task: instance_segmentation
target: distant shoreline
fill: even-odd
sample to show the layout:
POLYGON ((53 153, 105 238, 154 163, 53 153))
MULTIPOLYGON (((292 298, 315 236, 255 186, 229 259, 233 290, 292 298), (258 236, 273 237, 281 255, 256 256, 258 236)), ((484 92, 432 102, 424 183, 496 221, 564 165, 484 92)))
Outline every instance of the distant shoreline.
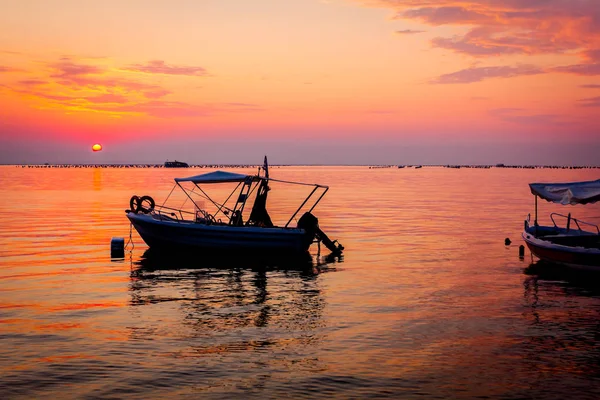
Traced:
MULTIPOLYGON (((480 169, 499 168, 522 169, 600 169, 600 165, 577 166, 573 165, 506 165, 502 164, 486 165, 440 165, 436 164, 426 165, 380 165, 358 164, 272 164, 271 167, 361 167, 372 169, 398 169, 441 168, 459 169, 464 168, 480 169)), ((263 165, 251 164, 191 164, 186 168, 169 168, 164 166, 164 164, 147 164, 143 163, 135 164, 72 164, 68 163, 62 164, 54 164, 46 163, 44 164, 0 164, 0 166, 11 166, 25 168, 156 168, 179 169, 206 168, 212 169, 219 168, 257 168, 263 165)))

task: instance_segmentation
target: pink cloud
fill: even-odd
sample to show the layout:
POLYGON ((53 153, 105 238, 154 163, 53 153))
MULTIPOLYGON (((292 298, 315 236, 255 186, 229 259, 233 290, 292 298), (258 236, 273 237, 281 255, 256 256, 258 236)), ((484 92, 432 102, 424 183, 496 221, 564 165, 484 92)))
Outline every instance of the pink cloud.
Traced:
POLYGON ((450 25, 471 27, 467 33, 453 37, 438 37, 431 40, 432 46, 475 57, 488 57, 517 54, 527 55, 544 54, 580 54, 581 63, 557 68, 554 72, 559 72, 583 75, 600 75, 600 49, 600 7, 597 0, 408 0, 361 0, 364 4, 392 9, 396 19, 409 19, 433 26, 450 25))
POLYGON ((74 62, 69 58, 62 58, 59 62, 50 64, 51 67, 58 71, 56 74, 52 75, 52 77, 63 78, 67 79, 84 75, 95 74, 99 74, 105 72, 105 70, 97 66, 92 65, 78 64, 74 62))
POLYGON ((436 84, 461 84, 477 82, 487 79, 494 78, 508 78, 520 76, 541 74, 545 72, 541 69, 532 65, 520 65, 515 67, 507 66, 475 67, 465 69, 452 73, 442 75, 430 82, 436 84))
POLYGON ((47 81, 40 80, 36 79, 29 79, 25 80, 22 80, 18 82, 19 85, 28 86, 34 86, 47 84, 47 81))
POLYGON ((581 88, 594 89, 600 89, 600 84, 583 84, 585 85, 580 85, 581 88))
POLYGON ((167 65, 163 60, 153 60, 145 64, 134 64, 122 70, 154 74, 180 75, 197 76, 203 76, 207 75, 207 71, 203 67, 187 66, 173 66, 167 65))

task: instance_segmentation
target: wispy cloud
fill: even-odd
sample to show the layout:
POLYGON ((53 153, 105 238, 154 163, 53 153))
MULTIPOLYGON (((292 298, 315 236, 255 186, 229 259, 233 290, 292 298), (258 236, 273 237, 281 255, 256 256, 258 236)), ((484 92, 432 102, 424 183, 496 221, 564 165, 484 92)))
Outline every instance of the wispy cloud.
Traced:
POLYGON ((593 63, 589 64, 579 64, 563 66, 556 67, 551 70, 554 72, 569 73, 571 74, 587 76, 593 76, 600 75, 600 63, 593 63))
POLYGON ((401 35, 410 35, 427 32, 423 30, 418 30, 406 29, 404 30, 399 30, 395 31, 396 34, 401 35))
POLYGON ((17 68, 5 66, 0 65, 0 73, 7 72, 22 72, 22 70, 17 68))
POLYGON ((152 60, 145 64, 134 64, 121 69, 126 71, 141 72, 141 73, 154 74, 180 75, 195 76, 206 76, 207 72, 204 67, 192 66, 179 66, 169 65, 161 60, 152 60))
POLYGON ((20 52, 4 50, 0 50, 0 53, 4 54, 15 55, 22 55, 25 53, 20 52))
POLYGON ((561 120, 561 116, 554 114, 527 114, 526 110, 518 108, 501 108, 497 109, 489 110, 489 114, 504 121, 516 124, 525 125, 549 124, 562 125, 567 123, 561 120))
POLYGON ((586 107, 600 107, 600 96, 596 97, 589 98, 581 99, 580 100, 580 105, 586 107))
POLYGON ((253 112, 262 110, 259 106, 251 104, 241 103, 212 104, 198 105, 183 102, 158 100, 118 106, 112 105, 103 105, 97 108, 106 112, 133 113, 145 114, 160 118, 184 118, 197 117, 221 113, 238 112, 253 112))
POLYGON ((583 84, 585 85, 580 85, 581 88, 592 89, 600 89, 600 84, 583 84))
MULTIPOLYGON (((427 2, 422 2, 424 7, 409 8, 408 10, 399 12, 396 17, 399 19, 416 19, 428 24, 433 25, 460 24, 471 25, 476 24, 489 23, 493 22, 493 16, 487 13, 477 11, 469 7, 455 6, 438 6, 440 5, 427 6, 427 2)), ((402 3, 402 1, 398 1, 397 3, 402 3)))
POLYGON ((19 86, 20 85, 27 86, 35 86, 47 84, 48 82, 43 80, 35 79, 25 79, 27 80, 22 80, 18 81, 19 86))
POLYGON ((102 95, 86 97, 84 99, 92 103, 128 103, 129 101, 127 97, 122 95, 117 94, 107 93, 102 95))
POLYGON ((437 84, 464 84, 477 82, 492 78, 510 78, 519 76, 534 75, 544 73, 543 69, 530 65, 520 65, 515 67, 507 66, 474 67, 447 74, 442 75, 431 81, 430 83, 437 84))

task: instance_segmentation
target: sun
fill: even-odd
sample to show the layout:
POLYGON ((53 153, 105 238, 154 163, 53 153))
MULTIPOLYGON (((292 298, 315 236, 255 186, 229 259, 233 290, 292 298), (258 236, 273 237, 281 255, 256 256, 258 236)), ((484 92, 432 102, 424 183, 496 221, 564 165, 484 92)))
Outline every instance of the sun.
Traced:
POLYGON ((102 149, 102 145, 97 143, 92 146, 92 150, 95 152, 101 151, 102 149))

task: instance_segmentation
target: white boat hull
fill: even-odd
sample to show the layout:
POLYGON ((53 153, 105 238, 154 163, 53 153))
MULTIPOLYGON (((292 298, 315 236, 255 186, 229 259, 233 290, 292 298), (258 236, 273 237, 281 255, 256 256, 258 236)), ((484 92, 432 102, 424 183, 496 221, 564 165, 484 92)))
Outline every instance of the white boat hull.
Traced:
POLYGON ((203 249, 221 251, 244 251, 261 252, 265 251, 288 252, 302 252, 307 251, 312 241, 308 239, 303 229, 290 228, 218 225, 209 225, 187 221, 180 221, 162 220, 154 218, 152 214, 145 214, 128 212, 127 216, 136 230, 147 245, 152 248, 166 248, 203 249))
POLYGON ((529 227, 523 232, 522 236, 528 247, 533 254, 541 260, 555 264, 563 265, 568 267, 586 270, 600 271, 600 249, 573 245, 565 245, 552 242, 549 238, 539 237, 535 237, 535 227, 529 227))

